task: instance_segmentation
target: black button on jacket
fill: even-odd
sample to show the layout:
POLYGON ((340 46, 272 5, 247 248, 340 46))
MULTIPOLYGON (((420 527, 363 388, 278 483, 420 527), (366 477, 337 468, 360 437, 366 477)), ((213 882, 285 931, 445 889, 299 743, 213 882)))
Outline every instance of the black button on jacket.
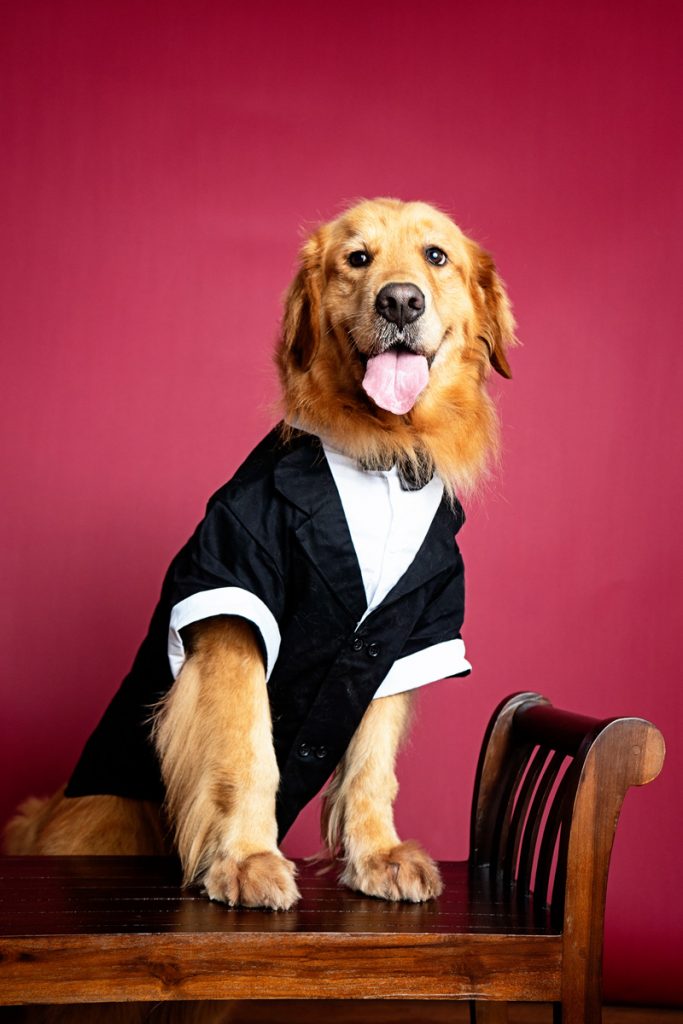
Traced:
MULTIPOLYGON (((337 489, 318 438, 300 432, 284 443, 277 427, 258 445, 232 479, 211 498, 203 521, 169 567, 149 630, 130 671, 85 748, 67 788, 66 795, 114 794, 137 799, 163 801, 164 791, 158 762, 150 738, 150 710, 174 684, 168 656, 171 609, 191 597, 229 588, 252 595, 270 611, 280 633, 280 648, 268 681, 275 748, 281 776, 276 808, 281 839, 305 804, 319 791, 344 753, 377 689, 396 660, 459 636, 464 613, 464 573, 455 535, 465 519, 459 503, 452 509, 444 497, 414 561, 379 606, 358 625, 367 605, 361 574, 337 489)), ((272 640, 257 629, 265 660, 272 660, 272 640)))

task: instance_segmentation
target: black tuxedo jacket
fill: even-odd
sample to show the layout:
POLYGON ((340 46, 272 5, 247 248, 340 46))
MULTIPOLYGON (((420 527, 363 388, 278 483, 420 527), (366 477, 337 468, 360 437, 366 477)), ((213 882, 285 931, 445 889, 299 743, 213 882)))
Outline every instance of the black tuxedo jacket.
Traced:
POLYGON ((365 591, 342 505, 319 439, 301 432, 285 443, 277 427, 254 450, 232 479, 210 499, 204 519, 170 566, 148 632, 131 669, 87 744, 65 792, 68 797, 102 793, 161 802, 165 794, 159 766, 150 738, 150 710, 174 684, 169 659, 169 625, 173 608, 194 595, 241 591, 253 596, 271 612, 279 635, 279 653, 271 631, 250 615, 266 661, 275 748, 281 776, 276 806, 281 839, 301 809, 318 792, 341 759, 374 694, 396 660, 459 636, 464 613, 464 571, 455 536, 465 518, 461 506, 443 499, 415 559, 384 601, 357 626, 366 608, 365 591))

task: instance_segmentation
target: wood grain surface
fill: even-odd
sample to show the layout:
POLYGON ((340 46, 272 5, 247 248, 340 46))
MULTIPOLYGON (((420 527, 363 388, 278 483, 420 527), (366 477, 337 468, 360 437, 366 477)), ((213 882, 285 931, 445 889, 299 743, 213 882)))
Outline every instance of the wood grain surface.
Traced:
POLYGON ((302 901, 296 909, 282 913, 230 908, 210 902, 198 892, 181 889, 177 863, 155 858, 40 858, 0 859, 0 1001, 14 1003, 132 1000, 295 998, 472 998, 483 992, 503 998, 524 998, 531 987, 548 999, 557 998, 561 941, 547 919, 534 915, 529 906, 490 901, 478 876, 463 863, 444 863, 445 896, 428 904, 387 904, 340 888, 331 872, 320 876, 313 865, 299 864, 302 901))

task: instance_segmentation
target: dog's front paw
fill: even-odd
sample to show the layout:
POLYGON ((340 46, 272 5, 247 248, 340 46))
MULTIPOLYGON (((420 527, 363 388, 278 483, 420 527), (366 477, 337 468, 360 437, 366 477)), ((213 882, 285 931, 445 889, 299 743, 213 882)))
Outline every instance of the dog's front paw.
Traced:
POLYGON ((210 899, 226 903, 232 906, 258 907, 276 910, 289 910, 296 902, 300 896, 295 880, 296 866, 277 852, 266 851, 252 854, 239 861, 227 855, 216 858, 204 877, 204 887, 210 899))
POLYGON ((437 865, 416 841, 401 843, 387 851, 379 851, 356 860, 348 862, 340 879, 343 884, 369 895, 391 900, 405 900, 413 902, 422 902, 439 896, 443 890, 443 885, 437 865))

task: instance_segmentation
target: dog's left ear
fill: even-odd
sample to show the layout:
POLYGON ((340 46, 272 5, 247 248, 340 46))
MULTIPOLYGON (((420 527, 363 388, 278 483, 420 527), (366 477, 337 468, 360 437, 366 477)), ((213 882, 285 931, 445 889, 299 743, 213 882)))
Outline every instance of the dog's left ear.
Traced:
POLYGON ((306 373, 314 358, 320 341, 321 327, 322 255, 323 242, 321 230, 310 237, 300 252, 300 267, 285 297, 285 307, 278 355, 281 368, 291 359, 298 370, 306 373))
POLYGON ((479 314, 478 336, 484 341, 488 349, 491 366, 506 379, 511 379, 512 375, 507 359, 507 349, 516 343, 515 330, 515 323, 508 297, 491 255, 475 243, 471 243, 471 251, 473 274, 473 289, 476 308, 479 314))

